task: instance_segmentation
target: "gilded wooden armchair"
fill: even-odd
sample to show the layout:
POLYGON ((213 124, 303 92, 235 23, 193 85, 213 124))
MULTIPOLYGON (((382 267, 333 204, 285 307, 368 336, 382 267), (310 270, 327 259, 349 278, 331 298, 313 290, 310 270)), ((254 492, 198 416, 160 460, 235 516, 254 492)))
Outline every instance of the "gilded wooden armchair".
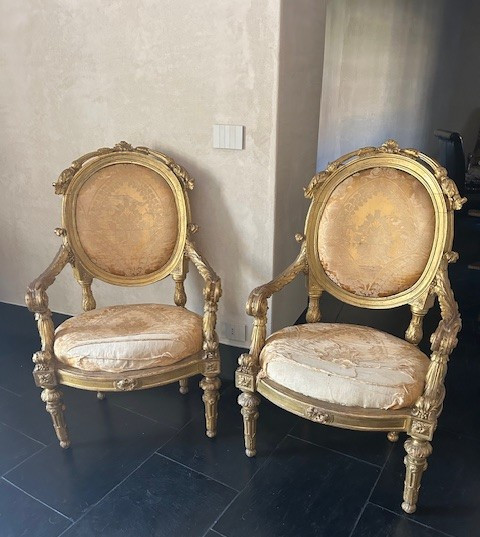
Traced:
POLYGON ((445 395, 444 381, 449 355, 456 346, 461 320, 448 277, 447 266, 459 256, 451 250, 453 238, 453 211, 459 209, 466 200, 460 197, 454 183, 434 160, 414 149, 400 149, 396 142, 389 140, 379 148, 369 147, 348 154, 329 165, 325 171, 315 175, 304 193, 311 201, 304 234, 296 237, 301 246, 297 259, 274 280, 253 290, 247 302, 247 313, 254 317, 250 353, 241 355, 236 375, 236 385, 242 392, 238 399, 244 423, 246 455, 256 455, 256 432, 260 394, 284 409, 315 422, 342 428, 388 432, 388 439, 396 442, 400 431, 407 432, 405 465, 406 475, 402 508, 408 513, 415 512, 422 473, 426 468, 432 440, 445 395), (320 322, 319 299, 324 290, 350 305, 376 309, 410 305, 412 318, 403 340, 370 327, 320 322), (266 338, 268 299, 302 273, 306 276, 308 295, 307 324, 285 328, 266 338), (432 336, 430 359, 416 347, 422 338, 423 318, 436 298, 439 302, 442 320, 432 336))
POLYGON ((35 314, 41 339, 41 350, 34 354, 34 378, 37 386, 43 389, 41 396, 51 417, 60 445, 65 448, 70 445, 60 384, 96 391, 101 400, 105 392, 139 390, 179 381, 181 394, 188 392, 188 377, 203 373, 200 385, 204 391, 207 436, 214 437, 216 432, 220 363, 218 340, 215 330, 217 306, 221 293, 220 280, 208 263, 198 252, 191 237, 197 228, 192 222, 187 191, 193 188, 193 180, 186 170, 162 153, 121 142, 112 149, 106 147, 82 156, 63 172, 54 184, 55 193, 63 196, 63 226, 55 230, 62 242, 56 257, 44 273, 31 283, 26 294, 26 305, 35 314), (91 286, 94 277, 114 285, 131 286, 151 284, 169 276, 175 281, 174 305, 148 304, 122 305, 97 309, 91 286), (84 313, 66 320, 55 330, 48 304, 47 290, 67 263, 72 266, 74 275, 82 290, 84 313), (205 304, 203 317, 187 310, 184 284, 190 260, 203 278, 205 304))

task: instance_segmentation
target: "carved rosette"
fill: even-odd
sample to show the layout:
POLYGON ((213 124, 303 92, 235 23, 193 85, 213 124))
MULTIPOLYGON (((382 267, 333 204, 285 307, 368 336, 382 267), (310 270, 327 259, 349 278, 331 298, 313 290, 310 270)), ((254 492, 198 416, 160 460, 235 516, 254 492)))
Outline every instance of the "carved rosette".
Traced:
POLYGON ((329 423, 333 421, 333 417, 329 414, 321 409, 313 406, 310 406, 305 409, 305 416, 312 421, 323 424, 329 423))
POLYGON ((114 386, 117 390, 124 391, 131 391, 135 390, 138 384, 138 379, 132 378, 125 378, 114 382, 114 386))

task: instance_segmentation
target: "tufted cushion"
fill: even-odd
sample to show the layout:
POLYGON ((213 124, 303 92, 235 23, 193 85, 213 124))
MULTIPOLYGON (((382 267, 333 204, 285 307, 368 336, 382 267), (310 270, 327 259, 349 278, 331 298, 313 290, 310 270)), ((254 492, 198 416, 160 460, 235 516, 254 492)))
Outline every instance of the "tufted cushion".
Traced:
POLYGON ((291 390, 322 401, 363 408, 396 409, 411 406, 422 393, 427 369, 430 361, 417 347, 403 340, 372 328, 345 324, 314 323, 289 327, 272 334, 268 339, 260 357, 262 368, 259 377, 266 377, 291 390))
POLYGON ((103 270, 112 274, 129 277, 147 275, 160 269, 170 260, 176 244, 178 231, 178 215, 173 191, 163 177, 149 168, 137 164, 123 163, 104 167, 92 175, 82 186, 77 196, 75 213, 78 235, 83 248, 93 263, 103 270))
POLYGON ((378 297, 390 296, 410 288, 420 277, 427 263, 433 244, 435 226, 434 209, 430 196, 424 186, 414 177, 403 171, 383 167, 369 169, 353 174, 338 185, 329 198, 321 219, 318 231, 318 254, 324 270, 331 280, 344 289, 359 296, 378 297))
POLYGON ((57 328, 55 334, 54 351, 58 360, 70 366, 87 371, 117 372, 143 369, 171 364, 202 350, 202 317, 181 307, 155 304, 139 304, 115 306, 90 311, 68 319, 57 328))

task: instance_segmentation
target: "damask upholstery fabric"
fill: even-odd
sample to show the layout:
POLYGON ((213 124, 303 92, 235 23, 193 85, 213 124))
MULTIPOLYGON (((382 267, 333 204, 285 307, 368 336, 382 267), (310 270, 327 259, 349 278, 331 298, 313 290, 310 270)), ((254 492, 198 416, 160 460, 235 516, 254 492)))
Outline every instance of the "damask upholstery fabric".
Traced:
POLYGON ((82 186, 77 196, 75 217, 80 241, 85 252, 95 265, 107 272, 116 275, 130 277, 145 275, 157 271, 168 262, 175 248, 178 232, 178 214, 174 194, 166 180, 153 170, 137 164, 121 163, 105 167, 93 174, 82 186))
POLYGON ((68 319, 57 328, 55 334, 54 351, 58 360, 66 365, 87 371, 115 372, 144 369, 153 367, 170 365, 201 350, 202 346, 202 317, 181 307, 155 304, 113 306, 87 312, 68 319))
POLYGON ((346 324, 314 323, 289 327, 272 334, 268 339, 260 355, 261 369, 259 378, 266 377, 295 392, 323 401, 356 407, 386 409, 397 409, 411 406, 422 393, 426 373, 430 359, 415 346, 403 340, 373 328, 346 324))
POLYGON ((433 244, 435 225, 434 207, 426 189, 416 178, 403 171, 385 167, 378 167, 356 173, 344 180, 337 186, 328 200, 318 228, 318 252, 320 261, 327 276, 340 287, 359 296, 374 297, 392 296, 411 287, 420 277, 427 263, 433 244))

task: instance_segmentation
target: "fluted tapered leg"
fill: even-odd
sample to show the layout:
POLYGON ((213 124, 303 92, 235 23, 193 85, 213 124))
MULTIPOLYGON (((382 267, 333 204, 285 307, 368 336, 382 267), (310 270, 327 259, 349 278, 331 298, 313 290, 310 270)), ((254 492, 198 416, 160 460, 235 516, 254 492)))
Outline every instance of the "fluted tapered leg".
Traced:
POLYGON ((45 388, 41 395, 42 401, 46 403, 46 410, 50 413, 56 434, 62 448, 68 448, 70 445, 69 437, 64 415, 65 406, 63 403, 63 395, 61 391, 56 388, 45 388))
POLYGON ((260 402, 260 398, 257 394, 249 392, 244 392, 238 396, 238 404, 242 407, 241 412, 243 418, 244 428, 245 450, 247 456, 252 457, 256 455, 256 442, 257 422, 259 415, 258 409, 257 408, 260 402))
POLYGON ((407 454, 404 460, 406 468, 406 473, 402 509, 409 514, 415 512, 418 498, 421 480, 423 474, 427 467, 427 458, 432 452, 432 447, 430 442, 412 437, 406 440, 404 446, 407 454))
POLYGON ((217 433, 217 427, 218 409, 217 409, 219 397, 219 389, 221 385, 221 380, 217 377, 204 377, 200 382, 200 386, 204 391, 202 398, 205 405, 206 435, 211 438, 215 437, 217 433))

